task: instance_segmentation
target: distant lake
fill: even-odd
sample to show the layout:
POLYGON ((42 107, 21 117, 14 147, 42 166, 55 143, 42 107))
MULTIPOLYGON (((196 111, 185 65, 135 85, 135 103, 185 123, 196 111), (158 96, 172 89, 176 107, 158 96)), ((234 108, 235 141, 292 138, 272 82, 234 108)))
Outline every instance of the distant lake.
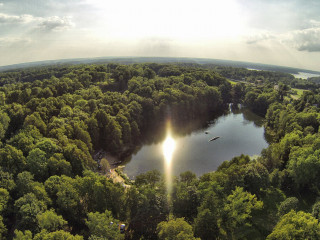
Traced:
POLYGON ((317 77, 320 76, 319 74, 313 74, 304 72, 300 72, 297 74, 291 74, 296 78, 300 78, 305 79, 313 77, 317 77))
MULTIPOLYGON (((208 122, 205 127, 193 131, 189 134, 182 136, 174 136, 176 143, 176 148, 172 162, 173 168, 172 173, 177 176, 181 173, 189 170, 200 176, 211 171, 215 171, 221 163, 226 160, 230 160, 234 157, 243 154, 254 156, 259 155, 262 149, 269 146, 264 135, 263 118, 256 115, 249 110, 244 108, 231 111, 224 115, 217 118, 213 121, 208 122), (221 136, 217 140, 209 142, 209 140, 216 136, 221 136)), ((124 172, 131 178, 150 170, 157 169, 163 172, 164 167, 164 163, 162 151, 162 143, 163 139, 159 139, 157 143, 143 145, 137 153, 132 155, 130 159, 125 163, 124 172)))

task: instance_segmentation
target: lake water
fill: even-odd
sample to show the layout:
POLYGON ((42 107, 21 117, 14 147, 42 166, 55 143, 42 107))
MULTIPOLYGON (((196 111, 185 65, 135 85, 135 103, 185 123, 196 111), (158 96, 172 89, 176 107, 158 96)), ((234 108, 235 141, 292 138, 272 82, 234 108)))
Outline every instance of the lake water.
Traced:
MULTIPOLYGON (((176 149, 173 156, 172 165, 173 167, 172 172, 176 176, 183 172, 189 170, 200 176, 205 173, 216 170, 219 165, 225 160, 229 160, 236 156, 243 154, 252 156, 256 156, 260 154, 262 149, 268 146, 265 136, 265 132, 263 126, 263 119, 247 109, 237 109, 219 117, 213 121, 209 122, 206 127, 194 131, 187 135, 181 136, 174 136, 176 143, 176 149), (221 136, 217 140, 209 142, 209 140, 216 136, 221 136)), ((162 139, 157 143, 143 145, 137 153, 131 156, 131 160, 125 164, 124 172, 131 178, 150 170, 157 169, 163 172, 164 168, 164 163, 162 151, 162 139)))
POLYGON ((299 72, 298 74, 293 74, 295 78, 300 78, 305 79, 313 77, 318 77, 319 75, 320 74, 315 74, 303 72, 299 72))

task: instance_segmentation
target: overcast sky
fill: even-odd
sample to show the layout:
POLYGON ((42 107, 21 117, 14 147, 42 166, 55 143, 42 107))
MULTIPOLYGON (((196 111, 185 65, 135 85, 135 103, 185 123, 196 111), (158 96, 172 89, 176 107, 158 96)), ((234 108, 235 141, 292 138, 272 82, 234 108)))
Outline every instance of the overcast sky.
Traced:
POLYGON ((153 56, 176 57, 196 57, 245 61, 304 68, 314 70, 320 70, 320 0, 177 0, 36 0, 0 0, 0 65, 5 65, 26 62, 57 59, 114 56, 153 56))

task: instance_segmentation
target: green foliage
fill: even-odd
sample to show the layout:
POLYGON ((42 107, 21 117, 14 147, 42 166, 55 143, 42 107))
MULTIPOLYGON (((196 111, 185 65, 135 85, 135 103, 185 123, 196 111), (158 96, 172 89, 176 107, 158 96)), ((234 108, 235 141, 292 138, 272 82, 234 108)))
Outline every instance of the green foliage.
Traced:
POLYGON ((244 180, 246 188, 246 190, 257 195, 259 195, 261 189, 266 189, 269 185, 269 174, 267 170, 262 164, 258 162, 254 162, 247 165, 245 172, 244 180))
POLYGON ((25 126, 31 125, 34 126, 39 129, 39 131, 43 134, 47 133, 46 132, 46 125, 42 119, 39 113, 38 112, 34 112, 34 113, 30 115, 25 118, 25 126))
POLYGON ((199 205, 199 195, 195 186, 188 186, 183 182, 182 182, 175 187, 172 194, 173 214, 177 217, 184 217, 188 222, 192 222, 193 218, 196 217, 197 213, 197 208, 199 205))
POLYGON ((87 227, 88 225, 90 236, 91 234, 90 239, 96 237, 104 239, 117 240, 124 239, 124 235, 121 234, 118 227, 119 221, 113 218, 111 214, 111 212, 106 210, 104 213, 97 213, 99 212, 92 213, 92 212, 88 214, 88 219, 86 222, 87 227))
POLYGON ((106 174, 110 169, 110 165, 107 159, 106 158, 102 158, 100 162, 100 166, 102 173, 106 174))
POLYGON ((78 235, 73 235, 68 232, 61 230, 53 232, 48 232, 44 230, 42 230, 42 231, 34 236, 33 240, 40 240, 44 239, 49 240, 54 240, 58 239, 65 240, 83 240, 83 237, 78 235))
POLYGON ((29 152, 29 154, 26 160, 27 165, 27 169, 37 178, 35 179, 41 179, 43 180, 47 178, 48 174, 47 163, 48 165, 48 160, 46 156, 47 155, 46 152, 43 151, 38 148, 35 148, 29 152))
POLYGON ((6 210, 8 201, 9 199, 9 193, 6 189, 0 188, 0 214, 1 212, 0 219, 0 239, 3 239, 5 234, 6 234, 7 230, 6 226, 4 224, 3 220, 2 213, 6 210))
POLYGON ((41 232, 37 234, 32 238, 32 232, 28 231, 28 230, 23 232, 21 231, 16 230, 15 233, 15 237, 12 239, 17 240, 40 240, 44 239, 49 240, 55 240, 59 239, 64 240, 83 240, 83 237, 78 235, 73 235, 68 232, 61 230, 53 232, 47 232, 46 230, 42 230, 41 232))
POLYGON ((295 239, 320 239, 320 225, 317 219, 310 214, 302 211, 296 212, 292 210, 290 212, 283 216, 275 227, 273 231, 267 238, 269 240, 276 239, 274 240, 295 239))
POLYGON ((312 210, 312 216, 319 220, 320 216, 320 202, 318 201, 313 205, 312 210))
POLYGON ((13 178, 13 175, 8 172, 4 172, 0 167, 0 188, 3 188, 8 190, 9 191, 13 190, 14 189, 16 185, 13 178))
POLYGON ((161 175, 159 171, 157 170, 151 170, 153 171, 149 171, 143 174, 138 175, 135 180, 135 185, 140 186, 147 185, 153 187, 161 180, 161 175))
POLYGON ((210 209, 206 208, 204 209, 199 211, 199 212, 196 219, 195 218, 194 227, 195 235, 201 238, 202 239, 214 239, 218 238, 220 231, 219 232, 218 221, 217 211, 212 212, 210 209))
POLYGON ((5 210, 7 203, 9 199, 9 193, 6 189, 0 188, 0 212, 3 212, 5 210))
POLYGON ((38 200, 34 194, 33 193, 30 193, 26 194, 15 202, 15 207, 18 219, 18 229, 23 230, 29 229, 30 230, 36 230, 38 226, 37 223, 37 215, 45 211, 47 208, 46 204, 42 201, 38 200))
POLYGON ((0 140, 2 140, 5 136, 7 130, 9 126, 10 120, 9 116, 4 112, 0 112, 0 140))
MULTIPOLYGON (((319 218, 319 150, 320 100, 319 87, 314 83, 295 78, 289 74, 277 72, 258 71, 220 66, 189 64, 160 64, 150 63, 126 65, 111 63, 107 65, 83 65, 53 66, 0 72, 0 238, 12 238, 13 231, 16 239, 124 239, 166 239, 194 239, 191 224, 196 237, 203 239, 264 239, 269 235, 269 239, 318 239, 319 226, 315 218, 319 218), (216 171, 205 174, 198 179, 192 172, 185 172, 174 180, 172 195, 168 200, 164 177, 157 170, 138 175, 133 183, 126 181, 131 186, 125 188, 102 175, 98 175, 98 163, 92 159, 96 152, 103 150, 121 158, 157 132, 153 129, 162 130, 169 110, 174 127, 183 126, 195 119, 204 119, 224 110, 230 102, 244 104, 257 113, 265 117, 266 132, 270 145, 257 160, 251 160, 249 156, 241 155, 223 163, 216 171), (305 89, 298 100, 290 98, 290 87, 305 89), (117 219, 127 223, 126 234, 120 234, 117 219), (310 212, 313 203, 312 214, 289 211, 298 207, 298 198, 303 209, 310 212), (167 222, 169 215, 178 218, 167 222), (226 77, 237 83, 230 85, 226 77)), ((103 159, 99 165, 105 173, 108 168, 108 164, 103 159)))
POLYGON ((137 238, 143 236, 144 238, 155 239, 156 237, 156 232, 157 224, 162 221, 165 221, 169 213, 168 204, 165 187, 163 181, 159 181, 153 185, 148 185, 148 184, 139 186, 138 188, 132 187, 128 190, 126 200, 126 207, 128 214, 128 218, 130 219, 130 223, 128 231, 133 231, 133 235, 132 238, 137 238))
POLYGON ((54 153, 48 160, 48 165, 47 163, 48 171, 50 176, 57 175, 61 175, 72 176, 72 167, 70 163, 71 162, 66 161, 66 160, 63 155, 64 154, 58 153, 54 153))
POLYGON ((292 210, 294 210, 296 211, 298 207, 299 201, 296 197, 290 197, 286 199, 281 203, 281 204, 279 208, 278 214, 280 217, 286 214, 292 210))
POLYGON ((195 174, 190 171, 187 171, 180 174, 180 182, 186 183, 188 185, 195 185, 197 182, 197 178, 195 174))
POLYGON ((263 202, 257 200, 256 196, 244 191, 243 188, 237 187, 232 193, 232 194, 227 197, 223 210, 221 226, 223 228, 224 232, 229 238, 234 239, 239 239, 247 237, 248 232, 248 228, 252 228, 249 230, 253 231, 252 226, 251 218, 254 211, 262 209, 263 205, 263 202))
POLYGON ((37 218, 38 224, 41 230, 46 230, 50 232, 52 232, 60 229, 64 227, 63 226, 67 224, 67 220, 66 222, 62 217, 57 215, 54 210, 51 209, 37 215, 37 218))
POLYGON ((294 147, 291 151, 289 158, 288 169, 291 175, 298 187, 302 188, 308 186, 316 191, 318 190, 320 186, 317 180, 320 173, 320 150, 315 150, 311 147, 303 147, 305 148, 294 147))
POLYGON ((18 174, 20 172, 25 169, 26 165, 26 161, 24 156, 22 152, 14 147, 7 144, 5 147, 0 149, 0 164, 4 171, 12 173, 14 175, 18 174))
POLYGON ((28 230, 24 231, 24 232, 17 230, 15 230, 15 237, 12 239, 17 240, 30 240, 34 239, 32 237, 32 232, 28 230))
POLYGON ((164 221, 159 223, 157 227, 158 237, 158 239, 163 240, 180 240, 187 239, 194 240, 198 239, 193 236, 192 226, 187 223, 183 218, 178 218, 174 220, 170 220, 167 222, 164 221))

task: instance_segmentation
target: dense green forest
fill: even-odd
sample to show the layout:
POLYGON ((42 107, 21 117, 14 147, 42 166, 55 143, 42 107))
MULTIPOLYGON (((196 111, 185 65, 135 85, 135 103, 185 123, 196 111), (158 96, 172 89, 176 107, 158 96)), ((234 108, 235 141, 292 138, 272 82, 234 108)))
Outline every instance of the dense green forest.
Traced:
POLYGON ((128 65, 110 63, 98 65, 72 65, 32 68, 0 72, 0 238, 9 239, 217 239, 320 239, 320 216, 319 185, 320 168, 319 111, 320 95, 318 84, 296 79, 287 74, 259 71, 251 71, 239 79, 244 69, 228 68, 218 69, 214 67, 200 65, 166 64, 145 63, 128 65), (216 170, 198 178, 190 171, 175 177, 171 199, 167 197, 164 176, 156 170, 139 175, 125 187, 105 176, 105 163, 92 157, 100 150, 119 156, 135 148, 157 129, 161 129, 170 115, 173 126, 180 126, 203 116, 213 116, 227 108, 228 103, 242 103, 265 118, 265 129, 272 139, 268 148, 263 151, 258 159, 252 161, 249 156, 242 155, 225 162, 216 170), (291 97, 290 88, 299 86, 306 90, 298 100, 291 97), (242 80, 232 85, 226 78, 242 80), (119 224, 126 224, 125 232, 119 230, 119 224))

